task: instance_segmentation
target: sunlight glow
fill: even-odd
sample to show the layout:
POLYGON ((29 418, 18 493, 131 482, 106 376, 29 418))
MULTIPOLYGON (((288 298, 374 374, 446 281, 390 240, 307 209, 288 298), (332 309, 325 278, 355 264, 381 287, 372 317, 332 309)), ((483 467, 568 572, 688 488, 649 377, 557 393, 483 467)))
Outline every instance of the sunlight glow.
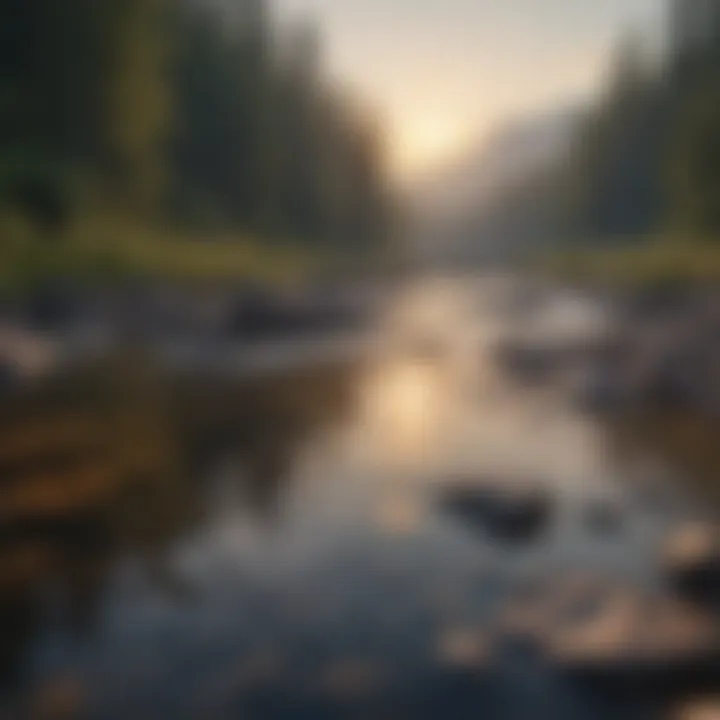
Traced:
POLYGON ((384 368, 368 383, 364 397, 365 411, 365 421, 384 457, 406 460, 423 455, 428 449, 435 431, 441 397, 439 378, 432 367, 419 363, 405 363, 384 368))
POLYGON ((473 128, 466 127, 457 116, 435 117, 429 116, 426 112, 417 114, 412 118, 406 119, 401 130, 395 133, 395 142, 390 145, 390 169, 399 180, 410 179, 443 163, 459 153, 469 144, 474 134, 473 128))

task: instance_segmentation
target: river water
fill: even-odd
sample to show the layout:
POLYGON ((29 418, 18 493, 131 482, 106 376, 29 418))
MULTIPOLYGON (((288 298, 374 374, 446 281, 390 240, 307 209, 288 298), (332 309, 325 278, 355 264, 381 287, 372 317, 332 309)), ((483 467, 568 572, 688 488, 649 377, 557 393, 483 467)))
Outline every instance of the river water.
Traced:
MULTIPOLYGON (((519 386, 495 362, 496 347, 513 332, 556 341, 602 333, 610 322, 602 306, 572 295, 529 293, 508 281, 427 281, 398 293, 359 353, 298 354, 283 347, 283 359, 251 373, 166 371, 133 355, 65 378, 6 405, 0 433, 6 500, 0 503, 0 698, 8 716, 120 718, 548 718, 660 718, 685 696, 667 698, 660 691, 617 693, 575 681, 535 647, 519 641, 508 611, 521 598, 575 582, 623 593, 665 593, 658 552, 670 529, 697 515, 703 495, 691 489, 667 442, 587 414, 559 386, 519 386), (533 489, 553 499, 552 520, 545 531, 525 542, 505 542, 448 510, 440 499, 449 488, 487 482, 533 489), (588 507, 611 507, 620 520, 601 531, 588 522, 588 507), (653 502, 636 490, 652 479, 653 502)), ((714 457, 694 474, 708 473, 714 457)))

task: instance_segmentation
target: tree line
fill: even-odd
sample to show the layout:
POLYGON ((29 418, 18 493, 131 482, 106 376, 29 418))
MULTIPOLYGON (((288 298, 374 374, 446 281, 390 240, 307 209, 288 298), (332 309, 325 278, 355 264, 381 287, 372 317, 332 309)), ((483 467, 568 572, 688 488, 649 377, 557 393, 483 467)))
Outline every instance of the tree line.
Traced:
POLYGON ((0 0, 0 205, 27 215, 46 235, 59 234, 90 204, 106 201, 138 215, 182 223, 199 231, 222 228, 243 231, 262 238, 283 237, 323 247, 369 248, 384 242, 390 224, 391 204, 384 176, 382 138, 375 120, 332 84, 323 69, 322 48, 315 26, 305 22, 281 30, 262 0, 0 0))
MULTIPOLYGON (((720 238, 720 32, 696 44, 673 48, 659 64, 650 62, 639 41, 631 36, 624 39, 617 50, 609 84, 601 100, 591 109, 577 137, 564 181, 567 230, 594 238, 623 238, 661 234, 677 234, 703 239, 720 238)), ((689 3, 684 13, 693 13, 689 3)))
MULTIPOLYGON (((626 35, 617 45, 602 94, 580 115, 566 155, 509 188, 482 219, 481 229, 487 234, 513 242, 558 241, 618 245, 659 236, 711 241, 720 238, 720 3, 717 3, 717 28, 700 42, 670 49, 664 57, 649 53, 637 35, 626 35)), ((686 15, 698 11, 689 3, 681 8, 686 15)))

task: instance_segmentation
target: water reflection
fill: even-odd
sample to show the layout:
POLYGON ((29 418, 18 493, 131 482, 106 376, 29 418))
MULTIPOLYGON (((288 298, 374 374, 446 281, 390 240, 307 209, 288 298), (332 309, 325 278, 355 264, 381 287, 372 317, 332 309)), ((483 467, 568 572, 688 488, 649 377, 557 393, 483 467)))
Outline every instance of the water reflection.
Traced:
POLYGON ((277 516, 289 471, 305 437, 340 419, 349 398, 347 387, 353 371, 329 369, 237 386, 178 383, 159 375, 141 358, 125 358, 106 367, 87 369, 4 406, 0 436, 0 461, 3 492, 0 501, 0 633, 1 637, 0 682, 6 688, 18 683, 24 665, 21 658, 35 636, 53 618, 79 637, 99 625, 101 597, 120 560, 140 556, 156 590, 176 600, 182 584, 167 563, 167 550, 203 522, 202 509, 213 510, 205 503, 212 467, 221 456, 232 456, 243 472, 224 478, 242 490, 242 501, 262 523, 277 516))
MULTIPOLYGON (((696 629, 718 626, 711 610, 668 601, 658 549, 680 518, 677 503, 661 513, 628 485, 642 455, 658 467, 710 477, 716 468, 712 430, 697 419, 624 418, 604 428, 546 388, 520 388, 493 366, 491 349, 498 336, 497 306, 439 288, 423 295, 422 311, 406 326, 392 312, 391 334, 362 365, 334 364, 250 378, 172 375, 141 356, 122 358, 63 377, 3 407, 0 432, 0 692, 11 711, 71 707, 70 716, 113 717, 382 717, 599 718, 654 718, 667 708, 656 687, 657 657, 686 641, 685 653, 697 650, 696 629), (499 541, 518 520, 518 498, 538 498, 547 512, 547 529, 521 543, 499 541), (628 662, 639 681, 630 694, 611 691, 621 651, 641 648, 628 662), (616 639, 611 674, 598 660, 596 638, 616 639), (657 434, 669 421, 682 424, 669 433, 686 444, 676 447, 657 434), (468 501, 456 493, 470 491, 481 507, 468 522, 468 501), (459 501, 462 512, 447 512, 448 491, 459 501), (668 632, 649 633, 648 617, 668 632)), ((690 497, 695 490, 687 484, 678 493, 690 497)))
POLYGON ((425 461, 440 438, 445 403, 448 390, 438 367, 434 363, 412 359, 399 362, 395 362, 381 368, 372 375, 363 387, 363 406, 361 422, 372 435, 368 443, 381 460, 391 463, 409 463, 417 465, 425 461))

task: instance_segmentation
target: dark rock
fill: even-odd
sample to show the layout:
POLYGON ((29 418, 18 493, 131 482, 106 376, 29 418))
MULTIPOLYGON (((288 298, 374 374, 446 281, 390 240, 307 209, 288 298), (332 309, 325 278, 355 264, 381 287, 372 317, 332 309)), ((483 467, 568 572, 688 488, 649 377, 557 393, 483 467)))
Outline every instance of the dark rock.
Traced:
POLYGON ((678 706, 669 716, 669 720, 717 720, 720 716, 720 701, 716 699, 698 699, 687 702, 678 706))
POLYGON ((596 614, 579 622, 568 623, 558 628, 546 646, 548 662, 569 677, 599 691, 642 692, 657 697, 662 693, 683 692, 702 689, 712 682, 720 666, 720 650, 717 618, 690 605, 670 599, 645 599, 630 593, 619 593, 604 602, 596 614))
POLYGON ((325 294, 322 290, 291 293, 253 286, 241 291, 233 302, 227 330, 233 335, 247 341, 260 341, 337 331, 357 329, 365 319, 365 312, 360 302, 353 302, 352 298, 343 298, 334 294, 325 294))
POLYGON ((557 376, 559 365, 558 357, 551 349, 540 346, 531 345, 520 343, 508 342, 500 345, 496 351, 494 359, 496 366, 509 378, 514 382, 529 386, 536 386, 548 384, 557 376))
POLYGON ((521 542, 534 541, 547 529, 553 514, 554 502, 548 490, 537 487, 528 487, 509 484, 464 484, 446 489, 441 497, 441 504, 444 509, 473 528, 485 531, 491 538, 506 542, 521 542))
POLYGON ((230 326, 230 333, 250 341, 263 340, 292 333, 297 330, 298 318, 290 304, 278 295, 259 288, 249 288, 244 290, 235 302, 235 306, 231 313, 230 326))
POLYGON ((720 533, 714 524, 695 523, 691 524, 674 534, 667 542, 664 553, 664 565, 667 578, 672 587, 682 595, 696 600, 713 601, 720 601, 720 533))

